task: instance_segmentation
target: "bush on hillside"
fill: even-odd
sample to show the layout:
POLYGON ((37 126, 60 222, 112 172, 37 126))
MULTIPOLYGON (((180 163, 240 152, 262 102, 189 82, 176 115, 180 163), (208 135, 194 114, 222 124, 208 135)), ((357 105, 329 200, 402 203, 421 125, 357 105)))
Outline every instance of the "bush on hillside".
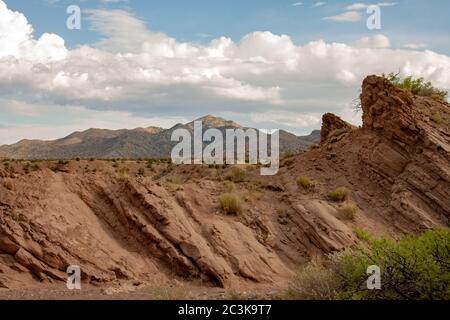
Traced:
POLYGON ((420 236, 407 235, 396 241, 389 238, 376 239, 361 231, 357 232, 361 242, 352 248, 329 256, 325 262, 320 264, 313 262, 301 269, 291 282, 287 297, 298 299, 312 299, 387 300, 450 300, 450 231, 446 229, 429 230, 420 236), (374 265, 379 266, 381 271, 381 290, 368 290, 367 285, 368 275, 367 268, 374 265))

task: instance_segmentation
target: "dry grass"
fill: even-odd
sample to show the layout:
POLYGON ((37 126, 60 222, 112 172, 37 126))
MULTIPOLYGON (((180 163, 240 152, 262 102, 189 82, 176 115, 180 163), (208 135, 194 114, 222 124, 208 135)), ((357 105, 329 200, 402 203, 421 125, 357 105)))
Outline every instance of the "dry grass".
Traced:
POLYGON ((122 166, 124 167, 120 167, 117 169, 117 173, 121 176, 128 176, 129 172, 130 171, 128 167, 122 166))
POLYGON ((286 299, 303 300, 333 300, 337 293, 338 292, 339 282, 332 270, 326 268, 319 261, 313 261, 298 271, 290 283, 287 291, 285 295, 286 299))
POLYGON ((247 173, 243 170, 239 168, 233 168, 229 174, 228 173, 227 180, 234 182, 235 183, 237 183, 244 182, 247 175, 247 173))
POLYGON ((330 199, 335 202, 341 202, 345 201, 348 197, 350 192, 347 188, 343 187, 338 187, 329 195, 330 199))
POLYGON ((225 188, 228 193, 232 193, 236 191, 236 186, 233 182, 229 181, 225 181, 224 184, 225 188))
POLYGON ((351 221, 353 221, 356 217, 357 213, 359 212, 359 208, 356 205, 352 204, 347 204, 338 209, 338 218, 342 220, 351 221))
POLYGON ((304 176, 300 176, 302 177, 298 177, 296 181, 297 185, 305 190, 309 190, 312 186, 312 182, 311 181, 308 177, 304 176))
POLYGON ((220 198, 220 203, 222 208, 227 214, 232 215, 238 214, 241 210, 241 205, 239 197, 236 194, 232 193, 224 193, 220 198))

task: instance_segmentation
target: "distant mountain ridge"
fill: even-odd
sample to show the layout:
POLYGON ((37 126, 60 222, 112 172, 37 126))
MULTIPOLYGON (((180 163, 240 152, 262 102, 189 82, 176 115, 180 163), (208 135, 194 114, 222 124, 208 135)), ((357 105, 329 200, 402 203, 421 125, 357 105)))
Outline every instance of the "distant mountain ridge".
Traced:
MULTIPOLYGON (((113 130, 103 129, 90 129, 80 132, 75 132, 63 138, 51 141, 33 140, 22 140, 16 144, 0 146, 0 157, 20 159, 72 159, 77 157, 84 158, 158 158, 170 157, 171 151, 176 142, 171 141, 172 131, 182 128, 192 131, 194 126, 194 121, 185 124, 178 124, 169 129, 155 127, 113 130)), ((280 130, 280 153, 288 152, 297 153, 305 151, 309 146, 320 142, 320 131, 316 130, 307 136, 297 136, 286 131, 280 130)), ((196 120, 202 121, 204 130, 216 128, 223 132, 228 129, 248 129, 233 121, 209 115, 196 120)))

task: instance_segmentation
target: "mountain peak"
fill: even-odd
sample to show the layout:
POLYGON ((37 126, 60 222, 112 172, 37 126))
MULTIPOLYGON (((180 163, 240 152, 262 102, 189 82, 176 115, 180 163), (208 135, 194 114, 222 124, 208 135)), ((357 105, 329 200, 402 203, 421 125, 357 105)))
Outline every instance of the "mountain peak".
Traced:
POLYGON ((222 127, 229 127, 239 128, 243 127, 239 124, 233 121, 224 119, 224 118, 212 116, 213 115, 206 115, 194 121, 202 121, 203 125, 207 127, 219 128, 222 127))

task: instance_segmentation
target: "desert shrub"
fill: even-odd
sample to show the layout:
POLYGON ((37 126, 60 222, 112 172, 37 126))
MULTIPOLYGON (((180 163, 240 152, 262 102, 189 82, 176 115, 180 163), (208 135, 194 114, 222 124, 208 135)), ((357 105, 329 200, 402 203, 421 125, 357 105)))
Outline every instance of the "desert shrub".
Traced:
POLYGON ((308 149, 310 150, 314 150, 319 148, 319 145, 317 144, 313 144, 309 146, 308 149))
POLYGON ((228 173, 227 180, 233 181, 231 182, 239 183, 244 181, 246 177, 246 172, 243 170, 239 168, 233 168, 229 174, 228 173))
POLYGON ((354 220, 356 216, 359 211, 359 209, 356 205, 350 204, 346 204, 339 208, 338 213, 338 218, 342 220, 354 220))
POLYGON ((128 175, 129 171, 129 168, 127 167, 123 167, 125 166, 118 168, 117 170, 118 174, 124 176, 128 175))
POLYGON ((78 156, 75 160, 78 162, 82 161, 81 160, 78 156))
POLYGON ((7 178, 6 178, 4 179, 3 179, 2 183, 5 188, 11 191, 14 189, 13 183, 11 179, 7 178))
POLYGON ((227 191, 227 192, 231 193, 236 191, 236 186, 233 182, 229 181, 225 181, 224 184, 225 188, 227 191))
POLYGON ((95 161, 95 158, 92 157, 88 160, 91 162, 95 161))
POLYGON ((339 202, 345 201, 347 199, 350 192, 347 188, 343 187, 339 187, 335 189, 329 196, 332 201, 339 202))
POLYGON ((441 124, 442 122, 442 118, 440 114, 441 113, 433 113, 435 114, 431 115, 430 119, 437 124, 441 124))
POLYGON ((290 282, 289 287, 286 293, 286 298, 298 300, 333 300, 339 292, 340 280, 338 276, 330 269, 325 266, 317 260, 314 260, 302 268, 298 271, 290 282))
POLYGON ((450 230, 431 230, 418 237, 407 235, 397 241, 388 238, 374 239, 370 236, 362 235, 362 244, 335 257, 333 267, 336 273, 340 275, 343 288, 337 296, 343 299, 381 299, 414 300, 450 299, 450 230), (381 276, 382 290, 368 290, 366 285, 367 273, 367 266, 376 265, 381 268, 381 276))
POLYGON ((238 214, 241 210, 241 206, 239 197, 236 194, 232 193, 224 193, 220 198, 220 203, 223 210, 228 214, 233 215, 238 214))
POLYGON ((139 168, 137 174, 140 176, 144 176, 145 174, 145 169, 143 168, 139 168))
POLYGON ((307 190, 311 188, 312 184, 309 178, 305 176, 299 176, 296 181, 297 185, 305 190, 307 190))
POLYGON ((357 245, 344 251, 329 256, 326 261, 320 264, 313 262, 309 264, 292 279, 288 292, 291 297, 303 299, 323 299, 322 288, 331 288, 332 299, 367 300, 450 300, 450 230, 446 229, 428 230, 420 236, 407 235, 396 241, 390 238, 376 239, 361 230, 357 232, 361 242, 357 245), (368 275, 367 268, 374 265, 380 267, 381 273, 381 290, 368 290, 367 285, 368 275), (310 285, 314 290, 306 290, 310 285), (317 283, 318 289, 312 286, 317 283))
POLYGON ((418 78, 416 79, 410 76, 403 78, 400 77, 399 74, 390 73, 389 75, 382 75, 387 79, 395 86, 401 89, 409 92, 416 95, 430 97, 436 100, 444 102, 449 92, 434 87, 431 82, 423 80, 425 78, 418 78))
POLYGON ((40 170, 40 166, 36 163, 35 163, 31 166, 31 170, 33 171, 37 171, 40 170))

